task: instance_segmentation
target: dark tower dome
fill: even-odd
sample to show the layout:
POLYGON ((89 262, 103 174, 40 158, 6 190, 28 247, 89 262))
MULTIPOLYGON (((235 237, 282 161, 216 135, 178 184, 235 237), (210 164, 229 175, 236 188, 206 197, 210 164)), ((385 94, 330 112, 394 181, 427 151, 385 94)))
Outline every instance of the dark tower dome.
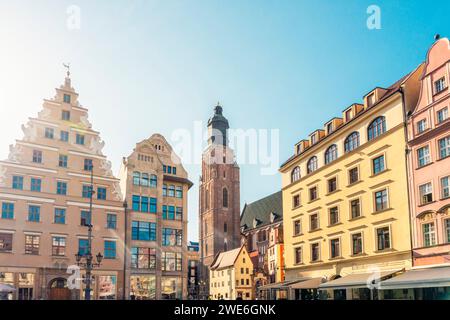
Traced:
POLYGON ((223 110, 222 106, 218 103, 214 108, 214 115, 208 121, 208 131, 209 135, 208 144, 221 144, 227 146, 228 144, 227 129, 229 129, 229 124, 227 119, 222 114, 223 110))

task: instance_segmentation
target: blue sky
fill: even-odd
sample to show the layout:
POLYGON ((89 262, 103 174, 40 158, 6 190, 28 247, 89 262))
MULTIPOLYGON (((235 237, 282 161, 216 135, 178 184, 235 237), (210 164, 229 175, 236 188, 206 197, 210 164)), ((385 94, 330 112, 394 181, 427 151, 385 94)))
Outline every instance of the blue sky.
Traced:
MULTIPOLYGON (((90 109, 90 119, 107 144, 104 151, 113 162, 113 169, 117 172, 121 158, 131 152, 135 143, 158 131, 170 139, 173 131, 180 128, 192 130, 194 121, 207 121, 216 102, 220 101, 233 128, 280 129, 280 163, 292 154, 294 144, 354 102, 361 102, 363 95, 376 86, 388 86, 413 69, 423 60, 435 33, 450 36, 449 1, 350 1, 215 1, 211 0, 165 1, 8 1, 0 0, 0 117, 2 124, 0 143, 0 158, 7 158, 9 144, 22 136, 20 125, 39 111, 43 98, 53 97, 55 87, 63 81, 64 73, 61 63, 71 61, 73 84, 80 94, 80 102, 90 109), (381 30, 368 30, 366 8, 372 4, 379 6, 381 11, 381 30), (81 11, 81 29, 67 29, 67 7, 77 5, 81 11)), ((280 175, 262 176, 257 165, 241 165, 241 203, 250 202, 280 189, 280 175)), ((197 211, 199 164, 185 165, 194 184, 189 196, 189 239, 197 240, 197 211)))

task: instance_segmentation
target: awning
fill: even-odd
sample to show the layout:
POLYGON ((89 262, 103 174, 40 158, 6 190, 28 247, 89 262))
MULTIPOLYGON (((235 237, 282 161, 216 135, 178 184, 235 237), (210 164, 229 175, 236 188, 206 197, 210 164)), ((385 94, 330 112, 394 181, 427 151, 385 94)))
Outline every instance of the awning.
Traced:
POLYGON ((289 280, 282 282, 277 283, 273 283, 262 286, 259 287, 258 290, 268 290, 272 289, 279 290, 287 289, 293 284, 301 281, 305 281, 307 279, 299 279, 295 280, 289 280))
POLYGON ((307 280, 295 283, 290 286, 291 289, 316 289, 318 288, 320 284, 322 284, 325 280, 325 279, 321 277, 319 278, 314 278, 307 280))
POLYGON ((351 274, 319 285, 319 289, 335 289, 358 288, 372 288, 373 285, 385 279, 398 272, 399 271, 386 271, 377 273, 376 272, 368 273, 363 273, 351 274))
POLYGON ((441 267, 434 267, 417 269, 413 269, 406 272, 394 278, 383 281, 380 284, 380 289, 384 290, 395 289, 418 288, 441 287, 450 287, 450 266, 443 266, 441 267))

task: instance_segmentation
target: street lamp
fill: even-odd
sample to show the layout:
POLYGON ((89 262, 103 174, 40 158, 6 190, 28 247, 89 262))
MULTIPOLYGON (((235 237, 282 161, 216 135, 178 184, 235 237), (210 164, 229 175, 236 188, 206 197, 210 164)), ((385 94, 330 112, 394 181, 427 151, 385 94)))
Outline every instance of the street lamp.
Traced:
POLYGON ((90 169, 91 177, 89 195, 89 224, 87 225, 88 229, 88 247, 85 253, 83 254, 80 252, 74 255, 78 266, 82 266, 86 269, 85 290, 85 300, 91 300, 92 269, 95 267, 99 267, 103 259, 103 255, 99 252, 96 256, 96 263, 93 262, 92 249, 92 204, 94 191, 93 188, 93 166, 91 163, 90 169))

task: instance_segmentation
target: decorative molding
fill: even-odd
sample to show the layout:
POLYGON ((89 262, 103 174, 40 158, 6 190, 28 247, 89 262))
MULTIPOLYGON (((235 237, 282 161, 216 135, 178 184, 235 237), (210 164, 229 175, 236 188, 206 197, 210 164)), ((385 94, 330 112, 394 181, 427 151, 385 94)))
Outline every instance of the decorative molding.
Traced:
MULTIPOLYGON (((93 204, 92 207, 95 208, 102 209, 106 209, 116 211, 123 211, 124 209, 122 206, 122 205, 115 207, 116 206, 101 205, 97 204, 93 204)), ((80 202, 72 201, 67 201, 67 205, 72 206, 76 206, 85 208, 89 208, 89 203, 80 202)), ((1 193, 0 195, 1 197, 1 193)))
POLYGON ((24 165, 16 163, 13 163, 5 161, 0 161, 0 182, 1 180, 1 174, 2 170, 1 169, 1 165, 6 166, 19 168, 32 170, 44 172, 48 173, 52 173, 57 174, 57 170, 42 168, 32 166, 24 165))
POLYGON ((44 145, 32 143, 27 142, 19 140, 16 140, 16 142, 19 146, 20 145, 31 147, 38 148, 51 151, 59 151, 59 148, 46 146, 44 145))
POLYGON ((26 196, 14 194, 0 193, 0 197, 4 197, 5 198, 21 200, 34 201, 42 202, 47 203, 54 203, 55 201, 55 199, 43 198, 38 197, 26 196))

